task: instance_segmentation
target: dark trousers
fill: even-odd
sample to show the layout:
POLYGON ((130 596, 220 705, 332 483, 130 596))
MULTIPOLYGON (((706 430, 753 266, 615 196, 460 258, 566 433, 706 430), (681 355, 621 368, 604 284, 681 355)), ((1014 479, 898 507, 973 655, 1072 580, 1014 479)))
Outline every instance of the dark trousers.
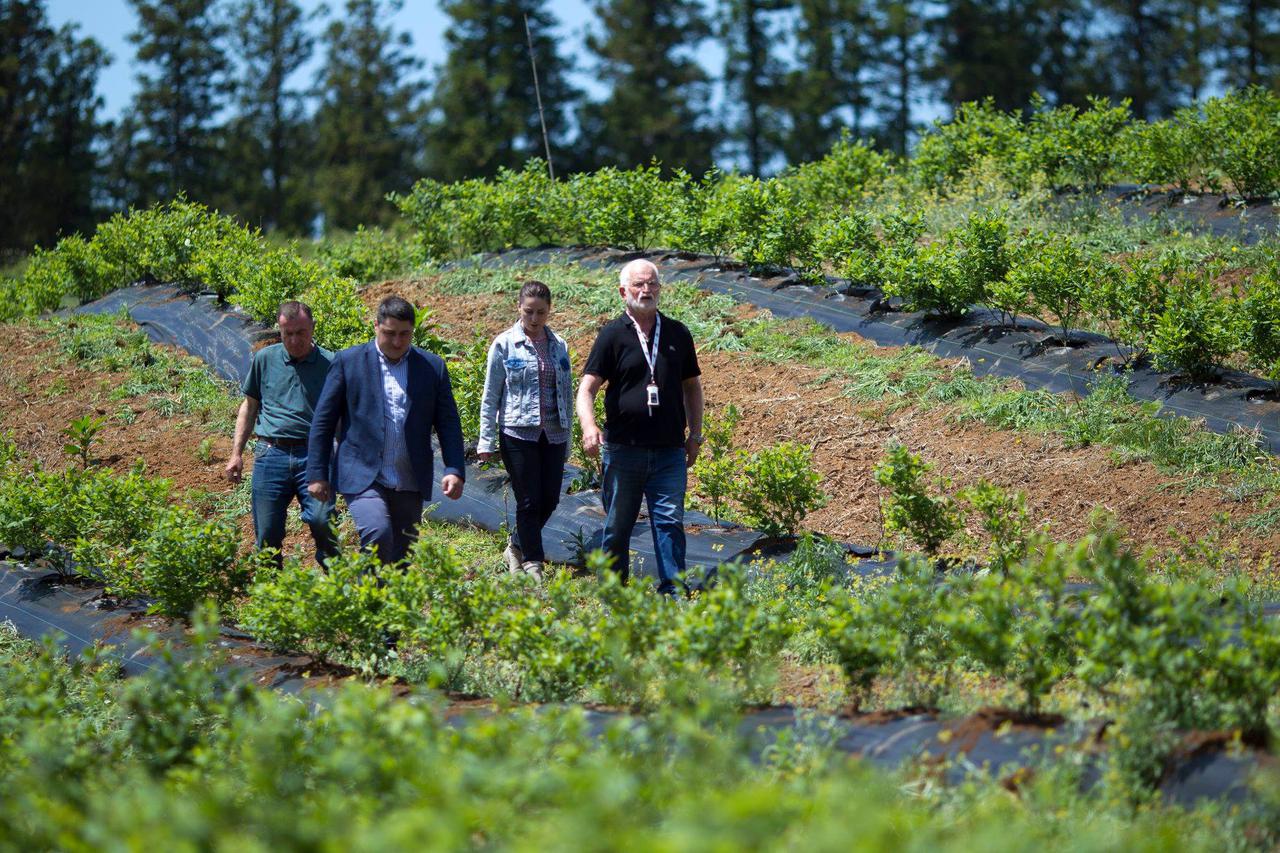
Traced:
POLYGON ((417 530, 422 518, 424 503, 423 493, 418 491, 397 491, 376 483, 363 492, 343 495, 358 532, 362 550, 375 551, 383 565, 398 562, 405 557, 417 536, 417 530))
POLYGON ((545 558, 541 531, 559 503, 568 448, 567 444, 551 444, 543 433, 537 442, 522 440, 503 433, 500 438, 500 454, 509 476, 516 503, 516 529, 511 541, 521 550, 525 561, 543 562, 545 558))

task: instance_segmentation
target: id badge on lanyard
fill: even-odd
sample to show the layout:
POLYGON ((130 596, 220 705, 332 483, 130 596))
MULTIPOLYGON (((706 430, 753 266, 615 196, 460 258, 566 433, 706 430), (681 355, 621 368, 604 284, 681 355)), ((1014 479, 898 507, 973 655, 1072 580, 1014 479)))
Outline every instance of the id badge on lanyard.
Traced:
POLYGON ((649 380, 646 386, 646 401, 649 411, 649 415, 653 416, 653 409, 660 405, 658 388, 655 369, 661 330, 661 316, 658 315, 655 323, 652 352, 650 352, 647 339, 641 330, 638 323, 632 318, 634 327, 641 346, 642 353, 649 369, 649 380))

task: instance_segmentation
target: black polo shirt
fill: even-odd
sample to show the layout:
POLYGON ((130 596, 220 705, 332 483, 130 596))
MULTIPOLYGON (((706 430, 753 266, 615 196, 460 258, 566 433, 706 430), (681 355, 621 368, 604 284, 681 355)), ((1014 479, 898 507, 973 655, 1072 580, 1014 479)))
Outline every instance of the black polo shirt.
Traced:
POLYGON ((601 378, 605 383, 605 440, 609 443, 641 447, 679 447, 685 444, 686 420, 682 384, 685 380, 701 375, 693 340, 688 329, 681 323, 661 314, 661 328, 655 365, 655 379, 659 389, 660 405, 651 411, 647 404, 646 387, 649 381, 649 368, 632 320, 625 313, 600 329, 583 371, 601 378))

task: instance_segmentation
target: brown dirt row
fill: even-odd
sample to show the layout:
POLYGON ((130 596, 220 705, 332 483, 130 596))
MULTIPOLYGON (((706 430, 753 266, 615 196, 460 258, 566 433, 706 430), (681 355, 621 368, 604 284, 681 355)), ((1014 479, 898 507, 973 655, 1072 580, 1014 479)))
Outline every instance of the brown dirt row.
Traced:
MULTIPOLYGON (((808 528, 848 541, 875 545, 881 538, 880 498, 886 493, 874 480, 871 472, 892 441, 901 442, 935 466, 934 474, 951 479, 956 490, 984 478, 1005 488, 1025 492, 1032 518, 1059 540, 1071 540, 1089 533, 1089 516, 1098 508, 1112 514, 1133 541, 1161 549, 1176 547, 1180 541, 1213 535, 1221 514, 1240 521, 1263 508, 1260 500, 1235 501, 1216 488, 1185 489, 1179 476, 1162 472, 1148 462, 1117 462, 1105 447, 1069 448, 1056 437, 998 430, 976 423, 953 424, 947 409, 887 408, 853 401, 842 393, 841 385, 814 368, 746 359, 739 353, 702 353, 700 357, 708 407, 734 403, 742 413, 735 440, 739 446, 752 451, 786 438, 810 444, 830 500, 827 506, 809 517, 808 528)), ((505 295, 459 296, 435 292, 429 280, 381 283, 364 291, 370 304, 393 292, 429 308, 445 336, 464 340, 478 330, 492 336, 515 320, 512 298, 505 295)), ((1239 536, 1240 556, 1256 561, 1280 549, 1279 531, 1260 536, 1239 536)), ((602 319, 576 316, 557 311, 562 327, 583 331, 602 319)), ((585 359, 594 335, 580 331, 568 341, 579 359, 585 359)))
MULTIPOLYGON (((954 424, 943 409, 924 411, 908 407, 891 412, 846 398, 838 384, 811 367, 746 360, 741 354, 705 353, 701 355, 708 406, 717 407, 733 401, 742 412, 737 445, 753 451, 787 437, 810 445, 831 501, 806 522, 810 528, 845 540, 874 545, 880 538, 880 489, 871 473, 890 441, 900 441, 934 465, 959 488, 984 477, 1004 487, 1024 491, 1034 520, 1045 524, 1056 538, 1069 540, 1087 532, 1090 513, 1098 506, 1113 514, 1135 541, 1160 548, 1213 533, 1218 513, 1239 520, 1261 509, 1258 499, 1235 503, 1215 488, 1183 489, 1178 478, 1145 463, 1116 464, 1107 448, 1068 448, 1055 438, 996 430, 977 424, 954 424)), ((109 416, 96 452, 100 462, 122 470, 142 458, 151 474, 173 479, 180 489, 222 494, 232 488, 221 475, 230 447, 230 435, 214 435, 209 426, 182 417, 164 418, 139 397, 117 402, 109 398, 126 376, 87 370, 62 357, 44 334, 26 325, 3 327, 8 345, 0 359, 0 427, 13 435, 22 451, 50 466, 63 461, 61 429, 72 419, 90 412, 109 416), (209 463, 196 454, 202 441, 213 439, 209 463), (124 405, 135 414, 131 424, 114 416, 124 405)), ((456 296, 435 292, 430 279, 382 283, 365 289, 364 298, 371 305, 392 291, 430 308, 444 336, 465 340, 477 331, 491 336, 514 321, 513 300, 506 295, 456 296)), ((574 330, 570 343, 579 358, 586 358, 597 319, 559 313, 560 327, 574 330)), ((1259 558, 1280 548, 1280 532, 1239 539, 1241 556, 1259 558)), ((294 533, 286 545, 306 545, 306 536, 294 533)), ((240 520, 247 539, 252 537, 248 516, 240 520)))

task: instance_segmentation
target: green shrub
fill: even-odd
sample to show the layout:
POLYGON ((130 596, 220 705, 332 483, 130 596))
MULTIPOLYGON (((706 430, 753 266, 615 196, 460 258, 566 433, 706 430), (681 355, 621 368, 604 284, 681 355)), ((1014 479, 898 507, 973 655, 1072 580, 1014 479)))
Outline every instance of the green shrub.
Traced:
POLYGON ((1089 298, 1090 310, 1102 323, 1113 339, 1133 347, 1133 360, 1141 359, 1147 352, 1160 317, 1164 310, 1171 282, 1181 275, 1190 262, 1177 253, 1169 252, 1159 256, 1141 255, 1132 256, 1122 263, 1104 263, 1089 298))
POLYGON ((981 101, 961 104, 950 121, 935 121, 932 129, 920 139, 910 163, 911 175, 926 187, 942 192, 981 159, 989 158, 1002 164, 1013 164, 1015 153, 1021 144, 1024 131, 1018 116, 1001 112, 994 105, 992 98, 981 101))
POLYGON ((1246 295, 1240 306, 1241 342, 1249 358, 1250 364, 1273 382, 1280 383, 1280 265, 1275 265, 1248 280, 1246 295))
POLYGON ((654 241, 669 230, 671 217, 684 188, 682 183, 662 180, 660 167, 657 163, 628 170, 606 167, 595 172, 574 174, 563 189, 566 200, 566 230, 571 241, 594 245, 604 245, 627 249, 646 249, 654 245, 654 241))
POLYGON ((1033 532, 1024 494, 1020 492, 1009 493, 984 479, 980 479, 975 485, 963 491, 960 496, 978 515, 980 524, 990 539, 988 563, 991 567, 1007 572, 1027 556, 1033 532))
POLYGON ((866 214, 855 210, 841 216, 824 221, 815 238, 815 253, 834 269, 836 275, 849 279, 853 284, 870 285, 882 281, 881 255, 882 249, 871 218, 866 214))
POLYGON ((354 283, 351 279, 326 276, 315 281, 298 297, 312 308, 316 320, 314 336, 317 343, 333 351, 367 342, 373 335, 371 319, 354 283))
POLYGON ((956 651, 1022 691, 1022 710, 1037 714, 1047 693, 1074 670, 1078 656, 1076 635, 1079 619, 1079 601, 1066 591, 1068 577, 1075 573, 1086 555, 1083 548, 1070 557, 1051 547, 1038 561, 1005 563, 1005 570, 972 577, 951 593, 949 606, 940 609, 939 619, 956 651))
POLYGON ((716 413, 707 413, 703 426, 704 445, 693 469, 697 482, 696 494, 711 503, 710 515, 717 520, 723 520, 726 501, 733 492, 738 461, 738 457, 733 448, 733 433, 741 414, 732 402, 716 413))
POLYGON ((827 499, 821 488, 821 476, 813 467, 811 449, 787 440, 754 453, 739 452, 740 472, 734 483, 734 496, 749 521, 768 536, 794 536, 805 516, 826 504, 827 499))
POLYGON ((1237 299, 1217 293, 1212 270, 1185 271, 1170 282, 1164 307, 1151 334, 1150 349, 1158 366, 1164 369, 1176 369, 1196 380, 1211 378, 1224 359, 1238 348, 1237 299))
POLYGON ((155 598, 154 611, 174 618, 186 618, 199 603, 210 600, 220 605, 229 603, 249 579, 246 569, 238 560, 239 531, 228 522, 203 519, 188 508, 172 508, 160 514, 146 539, 139 545, 135 571, 140 581, 139 591, 155 598))
MULTIPOLYGON (((913 541, 928 555, 935 556, 947 542, 962 528, 962 515, 952 498, 944 493, 936 497, 930 495, 923 478, 931 468, 901 444, 894 443, 874 470, 875 482, 889 490, 889 496, 881 498, 880 503, 885 532, 889 535, 903 534, 913 541)), ((948 484, 943 480, 944 489, 948 484)))
POLYGON ((820 218, 843 212, 857 205, 889 175, 890 169, 887 158, 864 140, 854 140, 846 128, 830 151, 819 160, 792 167, 780 178, 787 184, 797 202, 804 205, 809 216, 820 218))
POLYGON ((375 554, 351 550, 331 558, 324 569, 289 558, 278 571, 260 571, 240 615, 245 626, 257 639, 277 649, 306 652, 316 658, 352 663, 371 672, 386 655, 385 638, 391 634, 412 634, 420 626, 428 596, 428 582, 422 570, 415 567, 384 567, 375 554))
POLYGON ((1015 259, 1008 276, 1013 287, 1030 295, 1043 321, 1055 324, 1061 329, 1061 345, 1069 345, 1071 329, 1076 327, 1079 319, 1090 298, 1095 266, 1080 247, 1069 238, 1035 234, 1024 239, 1015 250, 1015 259))
POLYGON ((320 246, 317 253, 321 262, 333 275, 361 282, 375 282, 408 272, 416 263, 416 259, 408 246, 397 236, 378 228, 366 229, 360 225, 355 232, 343 238, 326 240, 320 246))
POLYGON ((1044 174, 1054 189, 1074 188, 1088 191, 1100 189, 1113 179, 1116 169, 1122 163, 1123 149, 1117 143, 1131 118, 1128 100, 1115 107, 1106 98, 1092 97, 1088 99, 1088 109, 1082 110, 1070 104, 1049 108, 1038 96, 1033 99, 1033 111, 1028 122, 1025 147, 1021 153, 1027 172, 1044 174))
POLYGON ((1251 87, 1242 91, 1229 92, 1221 97, 1209 99, 1202 105, 1204 157, 1213 174, 1222 176, 1229 183, 1234 194, 1246 198, 1261 198, 1273 196, 1280 190, 1280 96, 1269 90, 1259 87, 1251 87))
POLYGON ((1128 169, 1136 181, 1144 184, 1173 185, 1185 193, 1203 187, 1207 184, 1204 168, 1206 149, 1202 119, 1196 107, 1179 109, 1172 118, 1149 123, 1137 121, 1129 127, 1124 138, 1124 148, 1128 161, 1128 169))

